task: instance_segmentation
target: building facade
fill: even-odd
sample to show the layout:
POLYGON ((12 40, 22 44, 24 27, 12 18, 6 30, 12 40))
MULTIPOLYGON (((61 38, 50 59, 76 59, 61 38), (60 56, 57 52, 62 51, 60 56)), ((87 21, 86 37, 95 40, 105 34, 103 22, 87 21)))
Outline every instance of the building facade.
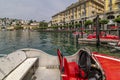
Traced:
POLYGON ((52 25, 61 25, 70 24, 79 23, 83 22, 88 19, 93 19, 95 15, 99 13, 99 14, 104 13, 104 7, 105 3, 104 5, 104 0, 78 0, 77 2, 72 4, 65 9, 65 10, 58 13, 53 16, 52 17, 52 25))
POLYGON ((78 23, 85 24, 83 23, 87 20, 91 20, 94 21, 96 17, 97 14, 99 14, 101 19, 108 19, 110 23, 107 24, 110 25, 115 25, 113 21, 116 17, 120 16, 120 0, 78 0, 77 2, 72 4, 65 9, 65 10, 58 13, 52 16, 52 25, 54 26, 58 26, 72 24, 78 23))
POLYGON ((105 0, 105 12, 116 11, 118 11, 120 8, 120 0, 105 0))
POLYGON ((105 0, 105 18, 109 20, 109 21, 108 25, 112 25, 115 26, 116 24, 112 21, 119 16, 120 16, 120 0, 105 0))

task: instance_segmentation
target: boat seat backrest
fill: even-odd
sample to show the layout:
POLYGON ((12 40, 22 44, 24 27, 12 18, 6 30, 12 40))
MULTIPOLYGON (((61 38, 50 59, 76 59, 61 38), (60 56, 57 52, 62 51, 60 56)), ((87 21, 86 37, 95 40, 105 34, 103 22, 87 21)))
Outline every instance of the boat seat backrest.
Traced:
POLYGON ((18 66, 24 61, 25 61, 27 57, 26 57, 25 53, 21 51, 19 51, 9 54, 9 56, 7 56, 0 58, 0 80, 1 80, 6 76, 18 66))

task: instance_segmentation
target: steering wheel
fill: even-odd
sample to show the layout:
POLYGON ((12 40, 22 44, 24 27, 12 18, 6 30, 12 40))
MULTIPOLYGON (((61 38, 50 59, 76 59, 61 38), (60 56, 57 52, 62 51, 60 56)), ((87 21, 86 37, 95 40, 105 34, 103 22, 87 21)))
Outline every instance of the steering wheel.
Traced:
POLYGON ((90 72, 91 66, 91 58, 88 52, 84 51, 80 51, 80 54, 78 62, 79 67, 84 71, 85 75, 83 75, 81 74, 82 79, 83 78, 87 78, 90 72))

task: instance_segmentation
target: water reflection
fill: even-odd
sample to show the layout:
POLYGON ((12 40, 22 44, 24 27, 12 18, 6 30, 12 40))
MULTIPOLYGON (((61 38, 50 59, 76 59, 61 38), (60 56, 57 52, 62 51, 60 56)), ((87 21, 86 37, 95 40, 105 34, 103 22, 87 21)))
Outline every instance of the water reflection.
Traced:
POLYGON ((76 38, 77 37, 73 37, 72 34, 73 33, 64 33, 50 32, 52 33, 48 32, 43 32, 27 31, 1 31, 0 34, 0 53, 3 54, 7 54, 14 51, 18 49, 25 48, 29 48, 27 47, 31 48, 40 49, 50 54, 56 55, 56 52, 57 48, 61 49, 65 56, 66 55, 70 55, 76 52, 80 47, 77 43, 76 38))
MULTIPOLYGON (((56 55, 56 51, 58 48, 62 51, 64 55, 70 55, 74 54, 77 50, 83 47, 87 47, 91 49, 93 51, 99 51, 96 48, 96 46, 89 45, 83 44, 85 45, 81 44, 78 44, 77 39, 77 37, 72 35, 72 33, 67 33, 59 32, 61 33, 55 32, 44 32, 28 31, 24 31, 20 30, 22 31, 0 31, 0 54, 8 54, 18 49, 25 48, 33 48, 42 50, 50 54, 55 55, 56 55)), ((109 54, 113 56, 119 56, 120 58, 120 54, 117 53, 119 52, 112 54, 114 53, 110 54, 110 49, 104 47, 100 47, 100 52, 103 53, 109 54)))

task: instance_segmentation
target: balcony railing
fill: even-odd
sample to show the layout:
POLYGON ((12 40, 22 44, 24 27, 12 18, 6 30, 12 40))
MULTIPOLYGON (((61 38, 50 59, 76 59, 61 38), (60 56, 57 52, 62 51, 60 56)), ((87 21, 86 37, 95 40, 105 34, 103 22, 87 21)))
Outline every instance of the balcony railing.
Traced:
POLYGON ((103 6, 104 6, 104 2, 101 0, 91 0, 102 5, 103 6))
POLYGON ((116 2, 114 3, 119 4, 120 2, 120 0, 116 0, 116 2))

